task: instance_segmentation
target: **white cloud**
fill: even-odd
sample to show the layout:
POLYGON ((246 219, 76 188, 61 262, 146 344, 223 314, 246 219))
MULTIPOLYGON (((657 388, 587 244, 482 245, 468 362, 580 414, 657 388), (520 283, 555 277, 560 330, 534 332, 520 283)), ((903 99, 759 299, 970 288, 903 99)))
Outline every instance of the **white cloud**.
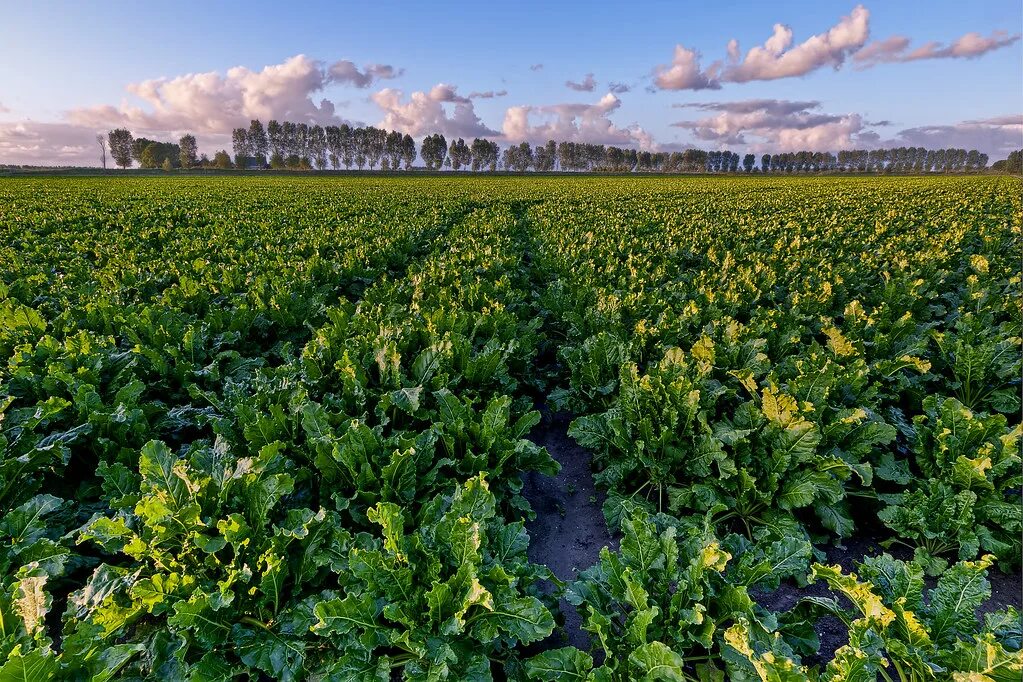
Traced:
POLYGON ((758 99, 721 103, 702 103, 684 107, 714 113, 699 119, 674 123, 673 126, 691 130, 696 139, 720 146, 741 145, 755 151, 833 150, 854 147, 863 141, 858 138, 866 129, 860 114, 837 115, 818 112, 820 102, 758 99))
POLYGON ((0 114, 7 113, 11 111, 8 107, 4 106, 2 102, 0 102, 0 114))
POLYGON ((621 106, 621 100, 612 93, 607 93, 596 104, 580 104, 576 103, 533 106, 527 105, 510 107, 506 111, 502 129, 505 140, 514 143, 524 141, 540 144, 549 140, 630 146, 637 146, 643 149, 651 149, 657 146, 648 132, 637 126, 618 127, 608 117, 621 106))
POLYGON ((1020 40, 1020 34, 1010 35, 1003 31, 994 31, 991 35, 986 37, 976 32, 966 33, 948 45, 932 41, 910 50, 910 38, 903 36, 894 36, 868 44, 854 54, 853 58, 860 68, 865 68, 882 63, 907 62, 930 59, 951 58, 977 58, 987 53, 1013 44, 1020 40))
POLYGON ((862 5, 858 5, 826 32, 811 36, 799 44, 793 45, 793 30, 785 24, 775 24, 771 35, 763 44, 752 48, 743 56, 737 39, 730 40, 726 46, 727 58, 723 61, 715 61, 705 69, 701 69, 699 53, 682 45, 676 45, 672 64, 655 67, 655 85, 662 90, 688 90, 719 89, 722 83, 745 83, 803 76, 828 66, 839 70, 850 56, 859 69, 887 62, 901 62, 945 58, 975 58, 1018 42, 1022 36, 995 30, 989 37, 975 32, 966 33, 948 45, 931 41, 911 50, 909 37, 897 35, 867 44, 870 31, 870 12, 862 5))
POLYGON ((655 70, 655 84, 663 90, 696 90, 720 88, 722 82, 742 83, 752 81, 771 80, 805 75, 826 66, 839 68, 848 56, 862 47, 869 36, 869 11, 859 4, 850 14, 841 18, 837 24, 824 33, 813 35, 794 47, 791 27, 779 23, 774 25, 772 34, 762 46, 752 47, 743 58, 737 39, 731 39, 727 45, 727 61, 714 61, 707 69, 701 69, 699 53, 682 45, 676 45, 672 64, 658 66, 655 70))
POLYGON ((448 84, 440 83, 427 92, 419 91, 413 92, 407 101, 403 101, 404 95, 401 90, 388 88, 373 94, 370 99, 384 112, 384 117, 379 126, 388 130, 395 130, 418 137, 434 133, 441 133, 448 137, 489 137, 498 135, 497 131, 487 128, 476 115, 471 98, 458 95, 456 87, 448 84))
POLYGON ((596 81, 593 73, 587 73, 582 81, 578 82, 570 80, 565 80, 565 86, 572 90, 580 92, 591 92, 595 90, 596 86, 596 81))
POLYGON ((148 80, 127 86, 127 90, 145 103, 146 107, 123 104, 118 108, 111 105, 74 109, 67 113, 68 122, 89 127, 107 128, 120 125, 139 133, 174 133, 188 131, 199 133, 224 133, 253 119, 269 120, 274 119, 325 124, 339 122, 333 103, 325 99, 315 102, 312 95, 322 90, 332 78, 320 62, 298 54, 281 64, 266 66, 260 71, 252 71, 244 67, 234 67, 223 74, 211 72, 148 80))
POLYGON ((722 72, 722 80, 741 83, 757 80, 771 80, 805 75, 826 66, 839 68, 848 56, 863 46, 869 36, 869 11, 859 4, 850 14, 841 18, 837 24, 824 33, 814 35, 792 48, 793 33, 791 28, 782 24, 775 24, 772 35, 763 45, 751 48, 740 62, 738 42, 733 40, 729 45, 729 62, 722 72))
POLYGON ((361 70, 350 60, 339 60, 331 65, 327 70, 330 80, 337 83, 354 85, 359 88, 367 88, 378 80, 397 78, 403 74, 405 70, 386 64, 368 64, 361 70))
POLYGON ((718 89, 722 87, 715 76, 720 63, 715 63, 706 71, 702 71, 700 67, 700 55, 695 51, 677 44, 671 66, 662 65, 655 68, 655 83, 659 88, 667 90, 687 90, 718 89))

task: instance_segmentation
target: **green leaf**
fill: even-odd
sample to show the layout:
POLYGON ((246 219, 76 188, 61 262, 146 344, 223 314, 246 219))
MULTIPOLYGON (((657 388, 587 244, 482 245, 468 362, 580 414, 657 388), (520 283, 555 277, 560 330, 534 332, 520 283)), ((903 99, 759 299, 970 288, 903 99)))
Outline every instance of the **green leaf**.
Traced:
POLYGON ((263 477, 247 487, 249 521, 254 529, 263 529, 266 525, 270 513, 284 495, 290 494, 294 488, 294 479, 287 474, 282 473, 263 477))
POLYGON ((384 545, 386 551, 399 562, 405 561, 401 548, 401 542, 404 535, 405 518, 397 504, 383 502, 368 511, 368 521, 381 525, 385 540, 384 545))
POLYGON ((665 568, 665 556, 660 543, 656 534, 656 529, 645 513, 639 511, 623 520, 621 528, 623 535, 621 546, 621 556, 626 565, 634 569, 642 576, 648 575, 652 570, 665 568))
POLYGON ((391 404, 410 416, 414 416, 420 410, 420 399, 423 389, 421 385, 414 388, 404 388, 394 391, 389 394, 391 404))
POLYGON ((59 510, 64 504, 64 500, 50 495, 42 494, 34 497, 13 510, 5 514, 0 521, 0 537, 10 537, 4 541, 15 546, 29 544, 42 537, 48 532, 48 526, 44 518, 59 510))
POLYGON ((370 593, 361 595, 350 595, 342 599, 335 599, 317 603, 314 608, 314 614, 317 619, 317 623, 313 625, 313 631, 322 635, 343 635, 355 631, 362 631, 371 632, 379 629, 376 619, 380 612, 377 602, 370 593))
POLYGON ((474 629, 481 641, 491 641, 499 631, 523 644, 528 644, 543 639, 552 633, 555 625, 553 617, 549 610, 535 597, 522 597, 498 603, 491 611, 483 611, 474 617, 476 621, 474 629))
POLYGON ((232 630, 232 637, 238 655, 245 664, 269 675, 274 679, 288 682, 305 677, 303 669, 306 644, 302 641, 280 635, 267 628, 247 627, 235 623, 232 630))
POLYGON ((916 563, 897 560, 886 553, 881 555, 865 558, 859 568, 860 575, 871 582, 876 589, 890 604, 900 599, 906 599, 906 608, 916 611, 922 603, 924 584, 924 570, 916 563))
POLYGON ((143 487, 149 491, 165 496, 172 509, 176 509, 182 505, 188 496, 188 488, 185 481, 176 470, 179 460, 162 441, 151 440, 143 447, 139 462, 139 471, 142 477, 143 487))
POLYGON ((115 677, 126 664, 133 658, 147 649, 141 644, 119 644, 104 647, 94 656, 89 660, 88 665, 91 673, 90 682, 107 682, 115 677))
POLYGON ((886 450, 882 453, 879 465, 876 470, 877 476, 883 480, 894 482, 903 485, 909 484, 912 478, 907 460, 897 459, 891 451, 886 450))
POLYGON ((59 669, 59 664, 55 656, 41 650, 34 650, 22 655, 18 652, 12 652, 0 670, 0 682, 46 682, 55 678, 59 669))
POLYGON ((640 676, 631 678, 651 682, 655 681, 686 682, 683 657, 661 642, 655 641, 636 648, 629 654, 629 661, 632 667, 636 669, 640 676))
POLYGON ((565 647, 557 649, 549 650, 524 661, 524 668, 529 679, 553 682, 576 679, 585 681, 593 667, 593 660, 592 656, 573 647, 565 647))
POLYGON ((187 601, 179 601, 174 606, 174 613, 167 620, 167 624, 172 628, 184 630, 193 634, 200 643, 209 648, 217 646, 227 640, 231 629, 229 620, 230 614, 220 612, 211 608, 209 597, 201 593, 196 593, 187 601))
POLYGON ((925 613, 929 620, 932 639, 940 646, 946 646, 958 639, 967 639, 976 633, 979 625, 975 611, 991 596, 990 584, 986 578, 986 572, 994 557, 987 556, 978 561, 969 561, 959 562, 947 570, 939 577, 937 587, 928 593, 929 597, 925 613))

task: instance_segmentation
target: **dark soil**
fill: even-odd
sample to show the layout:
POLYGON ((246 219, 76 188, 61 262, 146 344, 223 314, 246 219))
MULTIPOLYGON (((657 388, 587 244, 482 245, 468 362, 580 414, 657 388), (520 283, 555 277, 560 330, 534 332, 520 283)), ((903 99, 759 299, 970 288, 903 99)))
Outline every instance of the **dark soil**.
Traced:
MULTIPOLYGON (((561 472, 553 478, 531 472, 523 475, 525 486, 524 493, 536 512, 536 519, 527 525, 530 536, 529 557, 532 562, 547 565, 559 580, 569 582, 575 579, 578 572, 596 563, 602 546, 617 549, 618 539, 608 531, 602 511, 605 494, 595 488, 592 477, 591 453, 577 444, 566 434, 572 416, 564 413, 553 414, 542 407, 543 419, 530 435, 530 439, 546 448, 561 465, 561 472)), ((843 540, 843 544, 818 546, 827 556, 827 563, 841 565, 845 571, 854 571, 856 561, 887 551, 898 559, 909 560, 912 553, 897 546, 887 550, 882 548, 877 537, 862 536, 843 540)), ((979 615, 1009 606, 1023 610, 1023 586, 1020 573, 1006 574, 993 567, 987 576, 992 588, 992 597, 979 611, 979 615)), ((776 612, 787 610, 805 596, 834 596, 823 583, 801 587, 786 581, 774 592, 757 592, 752 595, 759 604, 776 612)), ((570 644, 584 650, 589 650, 589 634, 581 629, 582 619, 573 606, 562 600, 561 607, 565 617, 564 631, 555 633, 537 648, 544 649, 570 644)), ((821 645, 818 655, 805 663, 825 664, 847 640, 847 630, 837 618, 825 618, 820 621, 818 631, 821 645)), ((933 588, 937 580, 928 578, 926 587, 933 588)))
MULTIPOLYGON (((597 562, 602 546, 617 549, 617 541, 608 531, 602 511, 604 495, 595 489, 591 469, 591 454, 568 436, 567 431, 571 417, 565 413, 553 414, 543 410, 544 419, 529 436, 531 440, 546 448, 561 465, 561 472, 553 478, 531 472, 524 474, 525 494, 536 513, 536 519, 527 525, 530 537, 529 554, 530 561, 547 565, 559 580, 569 582, 576 579, 576 574, 597 562)), ((586 651, 589 647, 589 634, 581 629, 582 619, 573 606, 562 600, 561 607, 565 617, 565 633, 553 635, 549 646, 574 645, 586 651)))

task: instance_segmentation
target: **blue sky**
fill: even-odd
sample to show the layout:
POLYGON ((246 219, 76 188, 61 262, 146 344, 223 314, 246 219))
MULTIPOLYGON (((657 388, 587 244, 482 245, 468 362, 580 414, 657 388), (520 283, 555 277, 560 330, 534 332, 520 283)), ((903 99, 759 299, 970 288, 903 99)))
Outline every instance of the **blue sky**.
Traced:
POLYGON ((204 150, 226 145, 230 128, 254 114, 287 116, 326 124, 342 120, 397 128, 418 137, 436 128, 450 136, 484 134, 504 142, 553 137, 665 149, 689 146, 757 151, 893 144, 976 146, 994 156, 1023 143, 1023 48, 1017 37, 1023 26, 1023 2, 870 3, 838 2, 422 3, 139 3, 3 2, 0 30, 0 162, 94 163, 91 137, 118 124, 154 137, 196 133, 204 150), (331 66, 346 59, 362 79, 369 64, 388 65, 395 77, 370 78, 360 88, 352 78, 331 76, 331 66), (779 49, 752 60, 747 51, 770 40, 778 23, 792 30, 779 49), (582 84, 593 73, 592 89, 570 89, 566 80, 582 84), (609 83, 625 84, 629 90, 609 94, 609 83), (467 97, 488 91, 507 93, 493 98, 467 97), (732 38, 739 42, 731 57, 727 47, 732 38))

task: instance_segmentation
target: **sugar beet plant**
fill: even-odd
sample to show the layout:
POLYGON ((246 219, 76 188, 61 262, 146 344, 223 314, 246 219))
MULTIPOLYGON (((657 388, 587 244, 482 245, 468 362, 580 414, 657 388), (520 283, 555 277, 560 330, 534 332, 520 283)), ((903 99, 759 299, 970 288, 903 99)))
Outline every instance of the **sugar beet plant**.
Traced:
MULTIPOLYGON (((399 231, 373 221, 390 210, 369 193, 348 206, 323 187, 293 212, 263 204, 258 190, 244 200, 222 198, 221 209, 236 216, 240 225, 223 235, 186 209, 200 185, 182 195, 152 191, 155 206, 128 218, 119 235, 90 234, 100 252, 123 241, 136 247, 132 256, 110 257, 106 270, 73 258, 61 264, 75 284, 66 291, 50 280, 44 254, 25 254, 4 291, 5 314, 17 322, 5 327, 4 421, 3 630, 4 678, 232 679, 243 677, 356 679, 402 672, 410 679, 484 677, 515 658, 518 647, 549 635, 554 626, 550 600, 535 593, 537 581, 550 575, 524 558, 522 471, 558 471, 549 453, 524 438, 539 416, 516 390, 536 350, 537 328, 527 307, 515 221, 506 210, 481 208, 457 197, 398 209, 387 193, 399 231), (211 234, 225 241, 225 261, 212 266, 197 259, 211 234), (151 259, 172 244, 184 259, 167 273, 151 259), (351 608, 366 617, 363 630, 347 628, 341 615, 351 608), (269 229, 261 217, 292 222, 291 235, 269 229), (89 286, 104 292, 98 303, 77 289, 89 286), (337 235, 362 234, 350 250, 337 235), (320 216, 329 228, 321 234, 309 229, 320 216), (174 220, 192 219, 194 230, 174 227, 174 220), (253 279, 266 278, 266 293, 250 285, 253 279), (25 302, 31 279, 39 291, 25 302)), ((83 231, 112 218, 101 202, 78 218, 83 231)))
POLYGON ((0 520, 0 680, 487 680, 827 680, 1020 679, 1020 619, 1011 608, 977 621, 973 613, 988 597, 986 570, 1017 570, 1020 553, 1021 202, 1019 181, 999 178, 674 180, 670 179, 220 179, 7 180, 0 183, 0 520), (593 453, 596 480, 606 493, 605 517, 622 542, 566 585, 526 555, 531 510, 521 473, 557 474, 559 463, 529 438, 541 401, 575 416, 569 433, 593 453), (853 574, 820 564, 821 544, 853 535, 866 525, 913 561, 868 557, 853 574), (807 597, 787 612, 773 613, 756 602, 781 582, 821 581, 848 601, 807 597), (559 595, 579 610, 593 648, 584 650, 543 642, 557 628, 559 595), (817 630, 825 617, 845 625, 850 641, 829 660, 818 660, 817 630), (924 576, 938 573, 937 585, 925 593, 924 576))

